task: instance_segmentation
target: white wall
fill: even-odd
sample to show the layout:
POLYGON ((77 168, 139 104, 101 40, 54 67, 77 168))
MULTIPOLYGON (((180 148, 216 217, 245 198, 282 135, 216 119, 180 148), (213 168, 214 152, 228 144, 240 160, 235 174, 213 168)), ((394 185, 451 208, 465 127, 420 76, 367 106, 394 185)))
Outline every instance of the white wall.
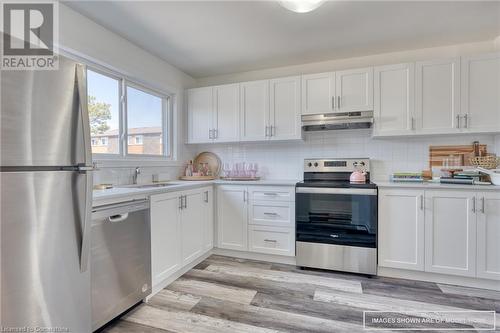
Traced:
POLYGON ((109 66, 113 69, 129 76, 159 90, 175 94, 175 106, 178 117, 175 121, 174 128, 178 143, 177 150, 179 163, 167 163, 163 162, 157 163, 135 162, 131 164, 120 163, 120 168, 113 164, 98 161, 99 171, 95 172, 95 183, 109 182, 114 183, 129 183, 133 171, 136 165, 143 167, 143 173, 150 174, 160 172, 171 172, 173 179, 178 175, 181 163, 192 155, 184 143, 186 123, 183 101, 183 92, 185 88, 194 86, 196 82, 193 78, 161 59, 145 51, 123 38, 99 25, 93 21, 60 3, 59 42, 62 50, 87 58, 102 65, 109 66))
POLYGON ((303 161, 307 158, 371 158, 372 179, 379 180, 388 180, 391 173, 398 171, 419 172, 425 169, 429 169, 429 145, 464 144, 468 145, 477 140, 487 145, 490 152, 498 152, 500 143, 500 136, 496 136, 496 143, 493 135, 464 135, 425 137, 415 137, 384 139, 371 139, 371 130, 339 130, 341 131, 309 132, 305 134, 305 140, 301 142, 224 144, 202 145, 195 146, 198 152, 211 151, 219 155, 224 163, 251 162, 259 163, 260 173, 262 177, 270 179, 302 179, 303 167, 303 161))

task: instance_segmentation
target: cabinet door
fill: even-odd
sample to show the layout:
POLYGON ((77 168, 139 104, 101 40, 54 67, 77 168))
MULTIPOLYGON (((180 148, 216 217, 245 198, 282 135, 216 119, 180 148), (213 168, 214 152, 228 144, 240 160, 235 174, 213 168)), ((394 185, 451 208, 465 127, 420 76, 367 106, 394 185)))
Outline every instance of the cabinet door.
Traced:
POLYGON ((180 202, 178 193, 169 193, 165 194, 152 195, 150 199, 151 238, 152 279, 153 285, 157 285, 167 278, 181 267, 181 255, 180 251, 181 247, 180 238, 180 202))
POLYGON ((182 258, 183 266, 191 262, 203 253, 204 245, 204 227, 203 225, 204 219, 202 207, 203 206, 202 193, 199 189, 197 190, 183 192, 184 196, 184 207, 181 211, 181 228, 182 258))
POLYGON ((426 207, 425 218, 425 271, 439 273, 467 276, 476 276, 476 197, 469 191, 444 191, 436 190, 425 192, 426 207))
POLYGON ((336 87, 337 109, 338 112, 345 112, 366 111, 373 110, 373 68, 366 68, 341 71, 335 72, 336 82, 336 87))
POLYGON ((329 113, 334 111, 335 80, 335 73, 328 72, 330 73, 325 73, 305 75, 302 76, 302 114, 316 114, 329 113))
POLYGON ((213 128, 213 91, 212 87, 207 87, 203 88, 191 89, 187 91, 188 126, 188 143, 202 143, 211 142, 210 136, 210 132, 213 128))
POLYGON ((500 280, 500 197, 500 193, 496 192, 487 192, 480 195, 478 206, 477 233, 477 277, 491 279, 500 280))
POLYGON ((414 109, 414 63, 402 64, 375 67, 374 72, 374 136, 411 134, 415 128, 414 109))
POLYGON ((424 271, 424 191, 420 190, 401 190, 383 189, 379 191, 379 238, 378 240, 379 266, 386 267, 424 271))
POLYGON ((203 201, 202 208, 203 206, 204 228, 204 250, 207 251, 213 248, 214 242, 214 213, 213 209, 214 207, 213 192, 213 188, 206 188, 202 190, 203 196, 203 201))
POLYGON ((500 53, 494 53, 483 55, 463 58, 461 72, 462 70, 462 126, 471 132, 500 132, 500 53))
POLYGON ((239 125, 240 103, 240 97, 239 84, 230 84, 214 87, 214 89, 215 125, 214 124, 215 132, 215 141, 220 142, 235 142, 239 141, 239 125))
POLYGON ((267 129, 269 125, 269 81, 265 80, 261 81, 256 81, 241 83, 241 111, 240 115, 241 123, 241 141, 253 141, 266 140, 269 136, 269 132, 267 129))
POLYGON ((246 187, 234 186, 228 185, 226 186, 218 186, 217 191, 217 200, 218 214, 217 218, 218 238, 218 247, 221 248, 237 250, 247 250, 247 205, 248 197, 246 187))
POLYGON ((452 59, 436 60, 416 63, 416 102, 417 131, 421 133, 437 134, 452 133, 460 132, 460 61, 458 57, 452 59))
POLYGON ((295 76, 291 77, 270 80, 270 115, 271 137, 272 140, 285 140, 300 139, 302 138, 301 127, 300 104, 300 76, 295 76))

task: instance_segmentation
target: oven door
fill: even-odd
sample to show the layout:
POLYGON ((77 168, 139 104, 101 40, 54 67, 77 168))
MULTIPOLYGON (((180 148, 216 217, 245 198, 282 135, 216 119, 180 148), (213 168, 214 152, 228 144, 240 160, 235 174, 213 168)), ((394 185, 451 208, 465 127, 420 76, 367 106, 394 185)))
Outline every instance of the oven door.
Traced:
POLYGON ((321 243, 373 248, 377 247, 377 190, 373 189, 297 187, 296 192, 296 241, 300 242, 321 243))

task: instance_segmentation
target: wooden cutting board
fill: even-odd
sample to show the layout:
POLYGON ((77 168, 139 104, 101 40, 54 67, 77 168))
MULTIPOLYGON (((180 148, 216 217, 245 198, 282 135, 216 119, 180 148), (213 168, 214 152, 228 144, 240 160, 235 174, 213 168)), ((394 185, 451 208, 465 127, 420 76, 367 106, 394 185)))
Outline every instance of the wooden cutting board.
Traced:
MULTIPOLYGON (((443 160, 451 155, 454 156, 460 156, 461 161, 467 166, 470 165, 469 159, 474 156, 474 152, 473 145, 457 145, 435 146, 430 145, 429 148, 429 164, 431 169, 434 167, 443 167, 443 160)), ((484 156, 487 152, 487 145, 483 144, 479 145, 480 154, 484 156)))

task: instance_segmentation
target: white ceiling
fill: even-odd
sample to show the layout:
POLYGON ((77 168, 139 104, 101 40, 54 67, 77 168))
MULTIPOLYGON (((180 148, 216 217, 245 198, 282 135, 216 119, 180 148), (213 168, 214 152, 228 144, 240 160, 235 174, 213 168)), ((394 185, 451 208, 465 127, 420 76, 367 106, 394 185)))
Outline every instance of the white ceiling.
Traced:
POLYGON ((329 1, 311 13, 297 14, 284 9, 275 1, 72 1, 65 4, 196 78, 260 69, 403 50, 492 39, 500 34, 500 1, 463 1, 385 1, 329 1))

